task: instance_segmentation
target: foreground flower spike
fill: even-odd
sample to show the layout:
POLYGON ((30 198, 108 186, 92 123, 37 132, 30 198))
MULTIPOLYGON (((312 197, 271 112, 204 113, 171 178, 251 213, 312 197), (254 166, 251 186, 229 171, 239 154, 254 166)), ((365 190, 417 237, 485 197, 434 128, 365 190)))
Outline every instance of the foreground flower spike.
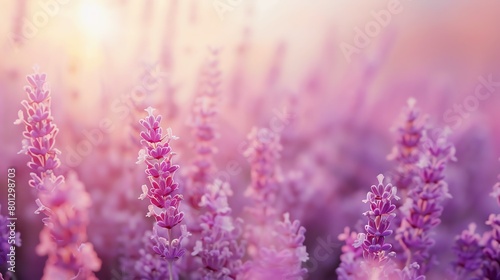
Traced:
POLYGON ((29 84, 25 89, 28 95, 28 99, 21 102, 26 111, 19 111, 19 118, 14 124, 24 124, 25 128, 22 153, 29 155, 31 159, 28 166, 31 171, 29 185, 37 190, 38 194, 36 214, 42 213, 47 216, 41 220, 46 224, 40 235, 41 242, 37 248, 37 253, 42 256, 47 255, 48 259, 45 267, 43 279, 96 279, 93 273, 101 268, 101 262, 94 251, 93 246, 87 240, 86 229, 89 223, 87 211, 91 204, 90 198, 85 189, 84 185, 79 181, 74 173, 69 173, 66 181, 63 176, 55 174, 60 164, 58 157, 60 151, 55 148, 55 140, 58 130, 53 121, 50 104, 50 92, 46 85, 46 75, 38 73, 38 69, 35 68, 35 73, 27 76, 29 84))
POLYGON ((356 246, 362 246, 364 259, 370 263, 380 264, 381 266, 387 262, 389 257, 393 255, 391 252, 392 245, 385 242, 385 239, 394 232, 390 228, 391 222, 396 215, 395 212, 396 207, 392 202, 392 198, 397 200, 400 198, 396 195, 397 189, 391 183, 384 186, 383 181, 384 177, 381 173, 377 178, 379 182, 377 186, 373 185, 371 187, 371 191, 367 193, 367 198, 363 202, 369 204, 370 210, 362 214, 368 218, 368 223, 365 227, 365 233, 360 233, 358 236, 358 242, 353 245, 356 246))
POLYGON ((184 239, 189 236, 185 225, 180 225, 180 233, 177 234, 178 238, 174 238, 175 235, 173 231, 184 220, 184 213, 179 209, 183 196, 177 193, 179 186, 174 180, 174 174, 178 170, 179 166, 172 163, 173 152, 171 152, 170 141, 178 138, 172 135, 171 129, 167 129, 167 135, 163 135, 160 125, 162 116, 153 114, 154 109, 150 107, 146 109, 149 115, 139 121, 144 129, 140 134, 143 148, 139 154, 140 155, 138 163, 145 162, 147 166, 145 172, 148 176, 149 182, 149 187, 143 184, 140 199, 148 198, 151 203, 148 208, 149 211, 146 216, 153 216, 156 221, 153 231, 152 239, 156 242, 153 248, 154 252, 168 262, 169 274, 170 279, 174 279, 174 272, 173 263, 184 255, 186 251, 182 244, 184 239))
POLYGON ((239 242, 242 232, 242 219, 234 220, 231 215, 231 209, 228 204, 227 198, 232 194, 229 184, 217 181, 209 185, 205 194, 201 199, 200 205, 205 212, 201 217, 201 226, 202 230, 200 240, 197 240, 192 255, 202 258, 201 259, 203 265, 195 279, 235 279, 240 273, 242 269, 242 261, 245 251, 244 245, 239 242))
POLYGON ((404 198, 406 196, 406 192, 411 188, 418 174, 417 164, 420 160, 420 153, 422 142, 422 138, 426 124, 426 117, 421 116, 420 110, 416 107, 416 101, 414 98, 410 98, 407 102, 407 107, 405 107, 402 116, 402 122, 397 129, 398 133, 398 138, 397 143, 387 158, 390 160, 395 160, 398 164, 396 171, 396 175, 393 183, 397 185, 404 198))
POLYGON ((220 92, 220 79, 221 73, 219 69, 219 62, 218 58, 219 50, 215 49, 210 49, 210 57, 203 67, 193 107, 193 114, 191 123, 195 140, 194 149, 196 153, 196 157, 193 163, 194 167, 189 177, 189 187, 187 188, 189 205, 195 209, 199 208, 200 199, 204 192, 206 187, 211 181, 211 177, 214 170, 213 156, 217 151, 213 145, 213 141, 216 137, 214 123, 214 119, 217 114, 217 97, 220 92))
POLYGON ((428 270, 432 260, 429 251, 434 244, 432 236, 432 230, 441 222, 440 217, 443 210, 442 204, 444 200, 451 197, 448 191, 448 186, 444 178, 444 171, 448 162, 455 160, 455 147, 447 140, 448 131, 438 131, 432 135, 426 135, 422 157, 418 165, 419 171, 419 180, 415 187, 410 190, 408 194, 408 198, 400 209, 402 214, 402 222, 397 231, 396 238, 406 252, 397 257, 404 266, 414 262, 420 263, 420 272, 423 274, 428 270))
POLYGON ((341 263, 337 270, 338 278, 343 280, 352 279, 388 279, 411 280, 425 280, 424 276, 420 274, 418 270, 420 266, 416 262, 406 265, 403 269, 399 269, 393 259, 395 253, 391 250, 393 245, 385 241, 394 232, 390 228, 392 222, 396 215, 395 213, 396 207, 393 203, 393 199, 397 200, 401 199, 397 196, 397 188, 391 184, 383 185, 384 176, 381 174, 377 176, 379 184, 371 186, 371 190, 367 193, 367 197, 363 202, 369 204, 369 210, 362 214, 368 218, 368 222, 365 226, 365 232, 356 234, 346 227, 344 233, 339 236, 339 240, 346 242, 342 248, 341 263))

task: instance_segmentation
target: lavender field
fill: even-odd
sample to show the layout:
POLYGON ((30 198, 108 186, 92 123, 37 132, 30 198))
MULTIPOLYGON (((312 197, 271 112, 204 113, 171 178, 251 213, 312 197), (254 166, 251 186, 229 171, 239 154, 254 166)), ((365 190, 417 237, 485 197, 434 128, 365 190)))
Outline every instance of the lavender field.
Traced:
POLYGON ((1 2, 0 16, 0 279, 171 279, 271 280, 292 279, 388 279, 405 280, 442 279, 500 279, 500 7, 497 1, 422 1, 400 0, 377 1, 233 0, 22 0, 1 2))

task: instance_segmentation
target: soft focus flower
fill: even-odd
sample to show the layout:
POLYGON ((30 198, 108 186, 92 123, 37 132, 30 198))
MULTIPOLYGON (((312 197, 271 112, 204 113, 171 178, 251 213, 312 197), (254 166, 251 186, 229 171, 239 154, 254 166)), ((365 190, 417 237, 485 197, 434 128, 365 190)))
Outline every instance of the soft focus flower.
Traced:
POLYGON ((422 138, 427 125, 427 116, 422 116, 420 111, 416 106, 416 101, 413 97, 407 101, 407 105, 402 112, 401 121, 397 129, 398 135, 397 144, 393 148, 392 152, 388 155, 387 159, 396 161, 398 165, 396 169, 396 175, 393 181, 406 197, 406 191, 413 186, 415 178, 418 176, 418 170, 416 170, 416 164, 420 161, 421 153, 422 138))
POLYGON ((217 115, 218 97, 220 93, 221 75, 219 68, 219 50, 215 49, 210 49, 210 55, 202 69, 199 77, 199 81, 197 85, 190 123, 195 142, 192 143, 195 154, 192 170, 190 170, 187 192, 188 196, 188 201, 193 209, 197 209, 201 198, 207 186, 211 181, 215 167, 213 156, 217 151, 213 143, 217 136, 215 128, 214 119, 217 115))
POLYGON ((227 200, 228 196, 232 194, 228 183, 224 183, 220 181, 217 181, 212 184, 208 185, 206 193, 202 196, 200 204, 201 208, 204 212, 200 217, 202 232, 199 240, 197 240, 192 255, 201 258, 202 263, 202 267, 199 272, 200 279, 235 279, 240 273, 242 269, 242 261, 245 251, 244 244, 241 244, 242 222, 240 219, 233 219, 231 215, 231 209, 228 205, 227 200))
POLYGON ((443 211, 442 202, 446 199, 451 197, 448 190, 448 186, 444 178, 444 171, 446 166, 449 161, 455 160, 455 149, 453 145, 447 141, 448 131, 428 131, 425 136, 422 145, 425 150, 422 151, 420 162, 416 165, 420 176, 415 181, 415 185, 409 191, 408 196, 409 198, 401 208, 402 220, 401 224, 397 230, 396 238, 401 244, 404 249, 404 254, 399 254, 398 258, 401 264, 407 264, 417 262, 420 266, 420 270, 423 274, 429 269, 431 261, 430 249, 434 244, 434 240, 432 237, 432 230, 441 223, 440 217, 443 211))

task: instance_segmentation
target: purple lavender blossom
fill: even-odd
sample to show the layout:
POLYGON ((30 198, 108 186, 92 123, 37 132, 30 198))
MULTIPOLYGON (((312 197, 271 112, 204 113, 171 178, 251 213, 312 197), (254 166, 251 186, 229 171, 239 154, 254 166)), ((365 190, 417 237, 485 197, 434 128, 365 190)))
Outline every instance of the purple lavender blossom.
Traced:
POLYGON ((46 84, 46 75, 37 73, 39 69, 35 68, 35 73, 26 77, 30 85, 24 88, 28 95, 28 99, 21 102, 26 112, 19 111, 19 118, 14 124, 25 124, 25 128, 22 153, 29 155, 31 159, 27 166, 31 169, 29 185, 37 190, 38 194, 36 214, 42 213, 46 215, 42 220, 45 226, 40 234, 41 242, 36 249, 37 253, 42 256, 47 254, 48 258, 46 264, 43 279, 95 279, 93 272, 100 270, 101 262, 95 252, 91 243, 87 242, 86 228, 89 222, 87 211, 91 204, 90 198, 83 184, 79 181, 74 173, 69 173, 66 181, 64 176, 55 174, 60 164, 58 157, 60 151, 55 148, 55 140, 58 130, 53 121, 50 109, 50 92, 46 84))
POLYGON ((199 279, 235 279, 240 273, 242 269, 242 259, 245 253, 244 245, 239 242, 242 232, 242 220, 238 219, 234 220, 231 215, 231 209, 228 204, 227 198, 232 194, 229 184, 218 181, 209 185, 206 192, 201 199, 200 205, 205 212, 201 217, 201 226, 202 230, 200 240, 197 240, 192 255, 200 257, 202 262, 199 279))
POLYGON ((431 135, 427 134, 423 144, 424 149, 420 162, 418 163, 419 175, 419 179, 411 190, 409 190, 408 197, 400 209, 403 217, 402 223, 397 231, 396 237, 405 252, 398 256, 401 263, 408 265, 414 262, 420 263, 420 270, 423 275, 428 270, 432 260, 429 252, 430 248, 434 245, 434 241, 431 235, 434 228, 441 223, 440 217, 443 211, 442 202, 447 198, 452 198, 448 191, 448 186, 444 179, 444 171, 446 166, 449 161, 454 160, 455 148, 447 139, 448 131, 445 130, 431 135))
POLYGON ((402 118, 402 122, 398 128, 397 127, 398 135, 397 144, 387 158, 390 160, 395 160, 398 164, 393 182, 398 187, 404 198, 406 195, 408 190, 411 189, 414 184, 415 179, 418 175, 417 163, 420 161, 421 153, 422 137, 425 131, 427 118, 421 115, 420 110, 415 106, 416 102, 415 98, 410 98, 407 102, 407 107, 404 108, 401 118, 402 118))
POLYGON ((169 278, 174 280, 174 272, 173 263, 184 255, 186 251, 182 244, 183 240, 189 236, 185 225, 180 225, 180 233, 178 238, 174 237, 173 229, 183 221, 184 217, 184 213, 179 209, 183 196, 180 194, 173 194, 179 189, 179 185, 174 181, 174 174, 178 170, 179 166, 172 163, 173 152, 171 152, 170 141, 178 138, 172 135, 171 129, 167 129, 167 135, 163 135, 160 125, 161 119, 161 115, 153 115, 154 109, 150 107, 145 110, 149 113, 140 123, 144 129, 140 134, 142 139, 141 143, 144 147, 139 154, 139 159, 138 163, 145 162, 147 166, 145 172, 148 176, 150 186, 143 185, 140 199, 149 198, 151 204, 149 204, 147 217, 153 216, 156 221, 151 238, 156 242, 152 250, 168 262, 169 278))
POLYGON ((473 223, 471 223, 468 228, 469 229, 463 231, 461 235, 457 236, 453 249, 455 254, 456 254, 457 260, 452 263, 454 267, 456 276, 461 278, 474 279, 480 279, 480 268, 482 264, 483 248, 481 239, 480 235, 475 232, 477 226, 473 223))
POLYGON ((211 182, 211 176, 214 170, 213 156, 217 151, 212 142, 216 137, 215 128, 213 122, 217 113, 216 106, 218 101, 217 97, 220 92, 220 74, 218 56, 219 51, 216 49, 210 49, 210 57, 203 68, 202 71, 193 107, 193 117, 191 124, 193 128, 193 134, 196 140, 194 144, 194 149, 196 152, 196 158, 193 163, 194 167, 189 177, 188 200, 192 208, 198 208, 202 196, 206 187, 211 182))
POLYGON ((357 234, 346 227, 343 233, 339 236, 339 240, 346 242, 342 248, 341 263, 336 271, 339 279, 388 279, 411 280, 423 280, 426 278, 418 272, 419 265, 415 262, 408 265, 401 269, 398 268, 393 260, 395 253, 391 250, 393 245, 385 241, 393 232, 390 228, 395 215, 396 206, 393 204, 392 199, 399 200, 396 187, 391 184, 384 185, 383 182, 384 177, 381 173, 377 178, 380 184, 371 186, 371 191, 367 193, 367 198, 362 202, 369 203, 370 210, 362 214, 368 218, 368 222, 365 226, 365 233, 359 233, 357 234))
POLYGON ((365 227, 366 233, 360 233, 358 236, 358 241, 353 245, 356 247, 362 246, 364 260, 371 264, 383 266, 393 254, 391 251, 392 245, 385 242, 386 238, 394 232, 390 228, 391 222, 396 215, 395 212, 396 207, 392 202, 392 198, 397 200, 400 198, 396 195, 397 189, 390 183, 384 186, 383 182, 384 176, 381 174, 377 176, 379 184, 376 186, 372 184, 371 191, 367 193, 367 198, 362 202, 369 203, 370 210, 362 214, 368 218, 368 223, 365 227))

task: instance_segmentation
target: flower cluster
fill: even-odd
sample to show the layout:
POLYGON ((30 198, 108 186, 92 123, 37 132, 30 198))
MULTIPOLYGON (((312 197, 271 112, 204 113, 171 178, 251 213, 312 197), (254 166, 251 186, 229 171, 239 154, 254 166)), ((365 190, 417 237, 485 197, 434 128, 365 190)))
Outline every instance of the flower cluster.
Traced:
POLYGON ((429 268, 431 257, 429 250, 433 245, 434 241, 431 235, 434 228, 441 223, 440 217, 443 210, 442 203, 445 198, 452 198, 448 191, 448 186, 444 179, 444 171, 446 166, 449 161, 454 160, 455 148, 447 139, 447 130, 434 133, 430 131, 426 134, 423 146, 425 149, 422 153, 420 162, 418 164, 419 176, 415 185, 408 193, 408 197, 400 209, 403 217, 402 222, 397 231, 396 239, 399 241, 405 253, 399 256, 401 263, 408 264, 415 262, 419 263, 421 272, 425 273, 429 268))
POLYGON ((154 109, 150 107, 146 109, 149 115, 139 121, 145 130, 140 133, 141 139, 141 143, 144 148, 140 151, 138 163, 145 162, 147 166, 145 171, 149 180, 150 186, 143 185, 140 199, 148 198, 151 204, 148 207, 148 211, 147 216, 153 216, 156 221, 152 237, 156 242, 153 248, 154 252, 159 255, 168 262, 169 268, 170 280, 174 278, 173 267, 173 262, 182 257, 185 253, 186 249, 182 247, 182 242, 189 234, 184 224, 180 226, 181 232, 178 238, 174 238, 172 229, 181 223, 184 218, 184 213, 179 209, 183 196, 180 194, 173 194, 179 189, 179 185, 174 181, 174 175, 180 166, 172 164, 172 158, 174 154, 171 152, 170 141, 178 137, 173 136, 169 128, 166 136, 163 135, 160 125, 161 119, 161 115, 153 115, 154 109))
POLYGON ((200 217, 202 230, 200 240, 197 240, 192 255, 200 257, 202 263, 202 267, 197 279, 235 279, 242 269, 242 261, 245 251, 244 244, 239 243, 242 231, 242 220, 238 219, 234 220, 231 215, 231 209, 228 204, 228 196, 233 195, 229 185, 220 181, 216 181, 215 183, 208 185, 206 193, 201 197, 200 208, 206 212, 200 217))
MULTIPOLYGON (((475 232, 476 226, 474 223, 470 224, 468 229, 463 231, 462 234, 456 237, 455 244, 453 249, 457 258, 453 263, 454 271, 457 277, 471 279, 500 279, 500 214, 491 214, 485 224, 492 228, 481 236, 475 232)), ((491 196, 496 198, 500 206, 500 182, 494 186, 491 196)))
POLYGON ((37 248, 37 254, 49 256, 45 267, 44 279, 94 279, 93 272, 100 269, 101 262, 94 251, 92 244, 87 242, 86 228, 89 222, 87 211, 91 204, 90 199, 83 184, 79 181, 74 173, 69 173, 66 181, 64 176, 54 174, 60 165, 58 157, 60 151, 55 148, 55 140, 58 130, 53 121, 50 109, 50 92, 46 85, 46 74, 38 74, 38 69, 34 68, 36 73, 26 76, 30 86, 24 87, 29 99, 21 102, 26 112, 19 111, 19 118, 14 124, 24 124, 25 128, 22 153, 29 155, 31 160, 27 165, 31 171, 29 185, 38 191, 38 198, 36 202, 39 207, 35 212, 37 214, 42 213, 47 216, 42 220, 46 226, 40 234, 41 242, 37 248))

